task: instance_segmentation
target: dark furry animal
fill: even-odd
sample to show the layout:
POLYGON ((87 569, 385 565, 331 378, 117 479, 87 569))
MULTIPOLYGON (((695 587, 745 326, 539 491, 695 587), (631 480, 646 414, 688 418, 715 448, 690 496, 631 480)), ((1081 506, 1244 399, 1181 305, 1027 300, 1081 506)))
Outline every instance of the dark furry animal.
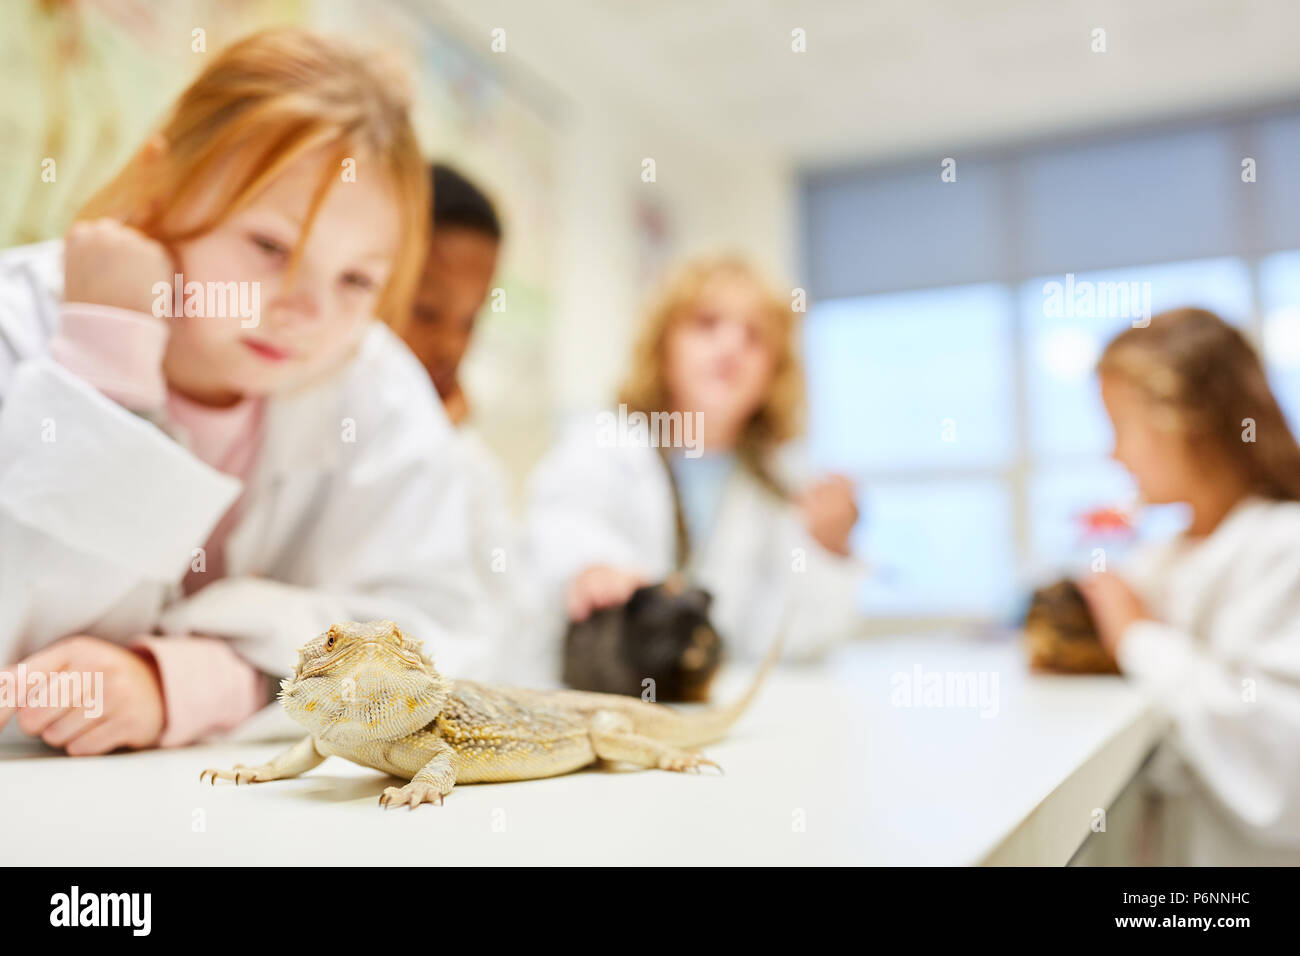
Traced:
POLYGON ((722 641, 707 617, 712 595, 701 589, 687 586, 676 574, 663 583, 638 588, 624 605, 598 610, 586 620, 572 623, 566 635, 563 680, 574 689, 641 696, 646 689, 644 679, 654 680, 652 699, 662 701, 701 702, 708 700, 709 687, 722 657, 722 641))
POLYGON ((1100 642, 1095 624, 1082 594, 1075 583, 1067 578, 1048 586, 1040 588, 1033 593, 1024 624, 1031 665, 1034 669, 1073 673, 1119 673, 1116 664, 1100 642))

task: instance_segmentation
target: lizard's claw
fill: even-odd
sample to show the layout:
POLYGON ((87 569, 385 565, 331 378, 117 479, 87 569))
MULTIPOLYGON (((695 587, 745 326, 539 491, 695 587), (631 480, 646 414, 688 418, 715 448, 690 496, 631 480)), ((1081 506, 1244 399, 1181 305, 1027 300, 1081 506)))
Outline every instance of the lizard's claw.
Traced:
POLYGON ((714 761, 696 752, 674 750, 661 756, 658 765, 660 769, 678 772, 700 772, 701 768, 707 766, 712 767, 722 774, 722 767, 714 761))
POLYGON ((387 787, 379 798, 379 804, 385 807, 405 804, 411 809, 425 802, 443 805, 443 795, 435 786, 422 782, 413 781, 400 788, 394 787, 387 787))
POLYGON ((259 782, 258 772, 257 768, 250 768, 238 763, 232 770, 210 769, 203 770, 200 775, 200 783, 210 776, 211 782, 214 787, 217 779, 233 780, 234 784, 259 782))

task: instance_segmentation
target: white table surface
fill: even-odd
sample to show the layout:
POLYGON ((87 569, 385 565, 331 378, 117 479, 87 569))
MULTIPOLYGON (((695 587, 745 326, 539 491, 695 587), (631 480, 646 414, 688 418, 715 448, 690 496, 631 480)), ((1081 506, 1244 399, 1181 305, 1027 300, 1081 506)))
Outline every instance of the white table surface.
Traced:
MULTIPOLYGON (((261 762, 283 747, 276 744, 231 744, 75 759, 21 745, 0 747, 0 860, 9 864, 101 865, 630 863, 635 864, 1064 864, 1087 835, 1093 809, 1111 803, 1159 737, 1160 723, 1137 691, 1120 678, 1029 676, 1017 646, 945 638, 910 638, 871 642, 846 648, 824 667, 779 670, 728 740, 704 749, 725 767, 724 776, 599 768, 540 781, 457 787, 441 807, 381 810, 377 797, 394 779, 335 757, 299 779, 246 786, 199 784, 200 769, 261 762), (898 682, 913 680, 920 673, 979 672, 997 680, 996 712, 991 708, 898 706, 898 682)), ((725 700, 749 675, 738 667, 725 673, 718 695, 725 700)))

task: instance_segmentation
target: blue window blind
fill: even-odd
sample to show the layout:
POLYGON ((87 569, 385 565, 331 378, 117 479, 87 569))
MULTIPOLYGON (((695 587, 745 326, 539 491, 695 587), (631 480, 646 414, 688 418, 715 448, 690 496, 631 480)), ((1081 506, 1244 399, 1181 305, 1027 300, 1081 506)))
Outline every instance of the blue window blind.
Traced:
POLYGON ((1240 251, 1242 238, 1236 209, 1243 183, 1231 133, 1224 127, 1176 134, 1028 153, 1021 161, 1016 179, 1023 203, 1021 268, 1030 274, 1078 271, 1135 263, 1208 257, 1240 251))
POLYGON ((1005 169, 1001 163, 959 163, 957 182, 941 183, 938 156, 933 163, 874 176, 836 175, 814 176, 806 180, 803 200, 808 272, 811 294, 818 299, 928 286, 979 282, 1001 275, 1008 257, 1002 199, 1005 169))
POLYGON ((1260 251, 1300 248, 1300 133, 1300 115, 1276 117, 1259 124, 1253 137, 1257 162, 1256 200, 1259 226, 1256 244, 1260 251))

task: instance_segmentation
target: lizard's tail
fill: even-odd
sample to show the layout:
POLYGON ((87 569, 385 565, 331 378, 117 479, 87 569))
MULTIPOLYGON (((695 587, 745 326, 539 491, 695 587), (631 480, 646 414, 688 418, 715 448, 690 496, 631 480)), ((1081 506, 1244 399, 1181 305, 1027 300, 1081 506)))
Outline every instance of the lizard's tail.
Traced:
POLYGON ((750 706, 781 656, 788 628, 783 624, 746 692, 731 704, 697 713, 673 713, 669 725, 653 735, 658 739, 678 747, 698 747, 721 739, 750 706))

